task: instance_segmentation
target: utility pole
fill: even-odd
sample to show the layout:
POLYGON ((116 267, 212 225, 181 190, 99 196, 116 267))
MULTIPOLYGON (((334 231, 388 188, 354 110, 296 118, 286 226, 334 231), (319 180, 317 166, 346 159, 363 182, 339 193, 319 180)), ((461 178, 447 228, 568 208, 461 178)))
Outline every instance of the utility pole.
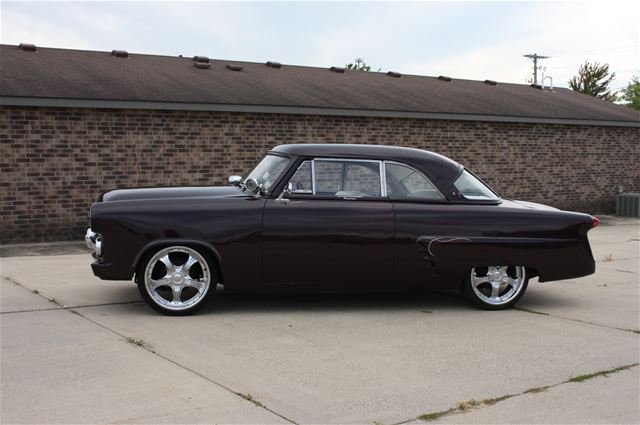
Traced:
POLYGON ((527 54, 522 56, 533 60, 534 76, 534 83, 532 83, 536 85, 538 84, 537 79, 537 72, 538 68, 537 66, 537 62, 540 58, 540 60, 550 58, 549 56, 545 56, 539 55, 536 53, 532 54, 527 54))
POLYGON ((356 70, 359 70, 361 67, 364 61, 362 58, 357 58, 355 59, 356 65, 356 70))

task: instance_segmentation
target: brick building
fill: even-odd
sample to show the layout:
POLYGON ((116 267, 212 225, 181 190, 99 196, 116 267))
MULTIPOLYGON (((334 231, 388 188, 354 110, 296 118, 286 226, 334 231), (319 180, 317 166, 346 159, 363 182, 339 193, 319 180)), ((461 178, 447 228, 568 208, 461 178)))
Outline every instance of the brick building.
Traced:
POLYGON ((1 192, 0 243, 79 239, 88 223, 88 208, 101 191, 119 187, 162 185, 198 185, 225 184, 228 175, 245 173, 272 145, 306 142, 393 144, 441 152, 470 168, 504 197, 528 200, 585 212, 611 211, 620 185, 627 191, 640 191, 640 116, 639 112, 564 89, 552 89, 514 84, 383 73, 364 73, 335 68, 316 68, 282 65, 274 62, 256 63, 134 54, 1 45, 0 50, 0 143, 1 192))

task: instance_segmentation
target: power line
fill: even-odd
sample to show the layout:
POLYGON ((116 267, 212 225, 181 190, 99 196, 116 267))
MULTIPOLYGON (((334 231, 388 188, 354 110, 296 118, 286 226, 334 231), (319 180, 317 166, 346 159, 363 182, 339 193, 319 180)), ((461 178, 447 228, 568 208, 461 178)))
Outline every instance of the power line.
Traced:
POLYGON ((522 56, 533 60, 534 76, 534 80, 533 84, 537 85, 537 72, 538 68, 537 65, 537 61, 540 60, 550 58, 549 56, 545 56, 539 55, 536 53, 532 54, 527 54, 522 56))

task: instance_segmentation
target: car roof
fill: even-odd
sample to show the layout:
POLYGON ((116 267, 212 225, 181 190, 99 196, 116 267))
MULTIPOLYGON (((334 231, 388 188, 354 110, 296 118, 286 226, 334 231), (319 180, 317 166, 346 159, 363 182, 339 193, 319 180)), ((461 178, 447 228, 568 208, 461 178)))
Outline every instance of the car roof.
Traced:
POLYGON ((380 145, 352 144, 288 144, 275 147, 272 152, 295 156, 312 157, 328 157, 351 158, 395 161, 409 165, 424 173, 438 186, 442 188, 461 172, 462 166, 452 159, 436 153, 419 149, 404 147, 380 145))

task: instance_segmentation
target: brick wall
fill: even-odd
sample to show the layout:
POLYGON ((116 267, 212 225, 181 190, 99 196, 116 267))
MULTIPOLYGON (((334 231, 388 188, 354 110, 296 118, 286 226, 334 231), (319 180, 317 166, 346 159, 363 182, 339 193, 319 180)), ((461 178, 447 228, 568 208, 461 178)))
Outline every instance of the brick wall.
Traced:
POLYGON ((618 184, 628 191, 640 191, 640 129, 636 128, 424 120, 170 111, 118 110, 17 107, 0 107, 0 140, 1 196, 0 243, 80 239, 87 225, 89 205, 102 191, 119 187, 161 185, 195 185, 226 184, 227 175, 244 173, 271 147, 278 144, 299 142, 370 143, 410 146, 439 152, 460 162, 480 176, 503 196, 545 203, 562 208, 590 212, 612 212, 618 184))

